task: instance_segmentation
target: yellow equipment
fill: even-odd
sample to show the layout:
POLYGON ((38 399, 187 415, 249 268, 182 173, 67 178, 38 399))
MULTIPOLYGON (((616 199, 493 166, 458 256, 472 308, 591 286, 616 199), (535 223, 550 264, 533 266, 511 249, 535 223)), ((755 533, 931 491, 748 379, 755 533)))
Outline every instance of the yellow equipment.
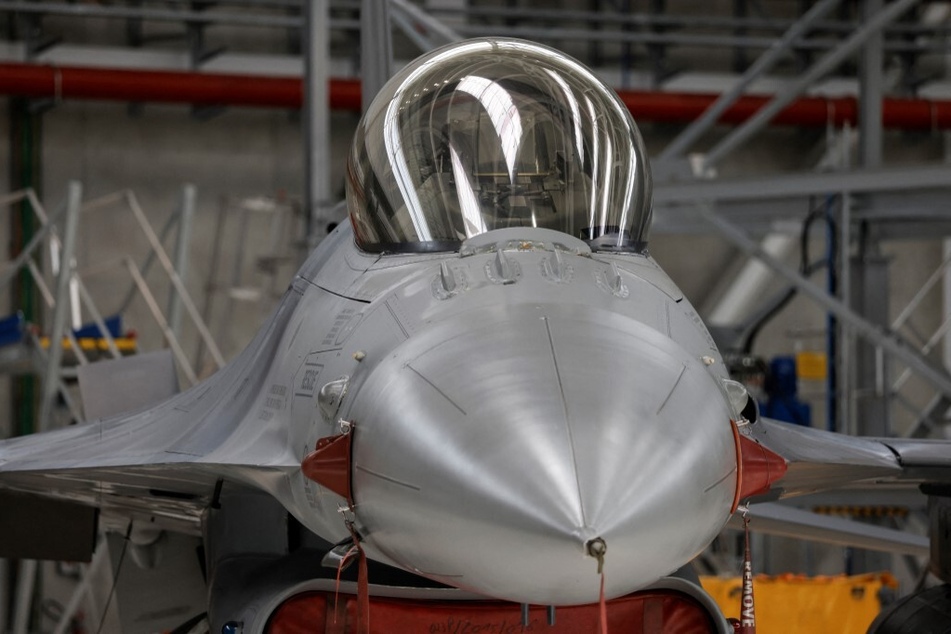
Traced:
MULTIPOLYGON (((881 609, 879 593, 882 588, 898 588, 897 580, 888 573, 870 573, 856 576, 810 577, 795 575, 768 576, 760 575, 754 577, 755 612, 757 629, 763 633, 804 634, 864 634, 881 609)), ((702 586, 716 601, 727 618, 740 616, 741 577, 728 578, 712 577, 701 577, 702 586)))

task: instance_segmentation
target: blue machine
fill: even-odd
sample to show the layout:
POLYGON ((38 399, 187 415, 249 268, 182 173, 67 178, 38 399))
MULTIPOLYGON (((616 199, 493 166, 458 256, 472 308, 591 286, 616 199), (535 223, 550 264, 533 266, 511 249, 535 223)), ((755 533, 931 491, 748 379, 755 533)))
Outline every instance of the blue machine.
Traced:
POLYGON ((25 320, 22 311, 17 311, 16 313, 0 320, 0 346, 22 342, 25 326, 25 320))
POLYGON ((761 408, 761 413, 767 417, 806 426, 811 426, 811 406, 798 399, 798 383, 795 358, 787 356, 781 356, 773 359, 770 363, 770 370, 766 380, 767 401, 761 408))

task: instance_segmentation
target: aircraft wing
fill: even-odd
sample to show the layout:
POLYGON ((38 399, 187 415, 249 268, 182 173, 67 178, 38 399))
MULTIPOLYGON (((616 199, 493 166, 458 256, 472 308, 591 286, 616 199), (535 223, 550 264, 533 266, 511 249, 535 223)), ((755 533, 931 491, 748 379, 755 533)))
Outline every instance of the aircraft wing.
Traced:
POLYGON ((128 414, 0 442, 0 489, 99 507, 102 519, 123 530, 129 519, 140 518, 156 526, 198 535, 202 511, 212 504, 222 482, 230 482, 265 490, 285 502, 288 495, 287 476, 299 471, 299 462, 288 449, 286 412, 276 412, 268 425, 260 421, 274 355, 299 295, 291 289, 271 321, 235 361, 204 382, 160 404, 128 414))
POLYGON ((244 480, 261 475, 242 474, 235 465, 207 464, 192 456, 165 451, 130 452, 117 446, 130 436, 127 431, 98 422, 6 441, 0 445, 0 487, 14 491, 94 506, 100 509, 101 517, 107 524, 118 527, 130 519, 141 519, 158 526, 190 534, 200 534, 201 512, 212 504, 218 480, 244 480))
POLYGON ((786 463, 786 472, 773 482, 765 499, 775 499, 853 485, 879 482, 951 485, 951 441, 922 439, 877 438, 854 437, 767 419, 761 419, 755 423, 745 426, 741 432, 765 448, 783 458, 786 463))
MULTIPOLYGON (((749 512, 751 530, 765 534, 836 545, 861 548, 871 550, 925 557, 929 555, 929 537, 893 528, 884 527, 836 516, 825 515, 775 502, 752 505, 749 512)), ((740 514, 735 514, 726 525, 739 532, 745 528, 740 514)))
MULTIPOLYGON (((747 462, 746 450, 760 462, 759 482, 768 481, 770 485, 747 497, 745 501, 757 503, 749 509, 760 531, 834 543, 849 544, 877 550, 918 554, 930 553, 929 570, 941 579, 951 578, 951 541, 948 528, 951 523, 951 441, 939 440, 853 437, 766 419, 741 426, 739 433, 757 444, 745 443, 742 464, 747 462), (833 489, 854 490, 890 489, 917 486, 927 497, 930 546, 918 536, 905 535, 902 531, 875 527, 763 502, 833 489)), ((741 470, 740 480, 746 480, 746 472, 741 470)))
POLYGON ((941 484, 951 484, 951 441, 932 439, 906 439, 892 438, 879 440, 896 454, 903 471, 902 479, 920 481, 924 483, 941 484))

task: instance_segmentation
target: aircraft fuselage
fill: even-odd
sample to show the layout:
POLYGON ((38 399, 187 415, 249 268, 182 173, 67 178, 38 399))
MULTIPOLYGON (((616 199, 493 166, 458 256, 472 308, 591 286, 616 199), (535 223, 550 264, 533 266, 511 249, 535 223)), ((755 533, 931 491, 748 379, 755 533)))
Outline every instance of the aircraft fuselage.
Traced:
POLYGON ((353 425, 352 512, 342 497, 299 474, 292 480, 290 509, 305 526, 332 542, 348 537, 343 518, 353 519, 369 556, 444 583, 483 594, 526 603, 579 604, 599 599, 598 563, 589 551, 592 540, 603 539, 606 596, 619 596, 649 584, 688 562, 714 538, 729 517, 736 490, 737 459, 731 418, 735 417, 721 383, 727 377, 714 343, 696 313, 659 266, 647 255, 593 253, 584 242, 548 229, 516 228, 490 232, 466 241, 458 253, 383 255, 360 252, 347 229, 338 230, 306 263, 293 287, 302 293, 279 348, 287 352, 282 379, 269 379, 258 418, 290 416, 290 445, 302 461, 319 441, 353 425))

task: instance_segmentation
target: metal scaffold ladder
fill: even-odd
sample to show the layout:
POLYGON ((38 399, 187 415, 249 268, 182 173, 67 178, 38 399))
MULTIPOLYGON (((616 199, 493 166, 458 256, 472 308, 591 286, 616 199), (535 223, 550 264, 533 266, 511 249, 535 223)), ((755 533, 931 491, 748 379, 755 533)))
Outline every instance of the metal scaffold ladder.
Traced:
MULTIPOLYGON (((183 188, 181 207, 166 227, 165 235, 177 222, 178 232, 174 261, 166 251, 159 236, 152 228, 135 194, 126 190, 83 203, 81 183, 71 182, 68 187, 66 201, 56 212, 49 214, 32 189, 0 196, 0 210, 26 201, 41 225, 24 249, 0 271, 0 288, 6 288, 16 279, 27 276, 35 285, 46 310, 42 323, 26 324, 16 316, 8 321, 20 332, 5 346, 0 347, 0 372, 38 375, 42 385, 39 413, 34 430, 43 431, 55 427, 58 399, 64 404, 70 421, 84 421, 82 407, 69 385, 76 376, 76 366, 87 366, 91 361, 89 350, 109 359, 123 356, 123 346, 94 300, 87 283, 90 277, 115 268, 129 276, 130 288, 122 311, 136 294, 143 299, 166 346, 171 350, 180 374, 190 386, 198 382, 196 366, 186 355, 180 339, 183 317, 187 316, 202 345, 208 352, 215 368, 223 367, 225 359, 183 281, 187 267, 187 246, 196 197, 195 187, 188 185, 183 188), (83 270, 77 263, 76 245, 82 219, 95 212, 109 209, 131 213, 150 246, 144 264, 140 267, 130 253, 115 259, 83 270), (169 284, 167 311, 163 311, 155 293, 146 281, 146 273, 156 261, 169 284), (92 321, 93 342, 91 346, 75 334, 85 316, 92 321), (46 253, 49 274, 45 276, 39 262, 46 253)), ((36 587, 38 564, 31 559, 20 563, 14 604, 13 634, 26 634, 36 587)), ((89 593, 89 576, 101 567, 98 555, 93 564, 85 568, 85 575, 59 619, 56 632, 65 631, 76 611, 89 593)), ((0 559, 0 575, 7 563, 0 559)))

